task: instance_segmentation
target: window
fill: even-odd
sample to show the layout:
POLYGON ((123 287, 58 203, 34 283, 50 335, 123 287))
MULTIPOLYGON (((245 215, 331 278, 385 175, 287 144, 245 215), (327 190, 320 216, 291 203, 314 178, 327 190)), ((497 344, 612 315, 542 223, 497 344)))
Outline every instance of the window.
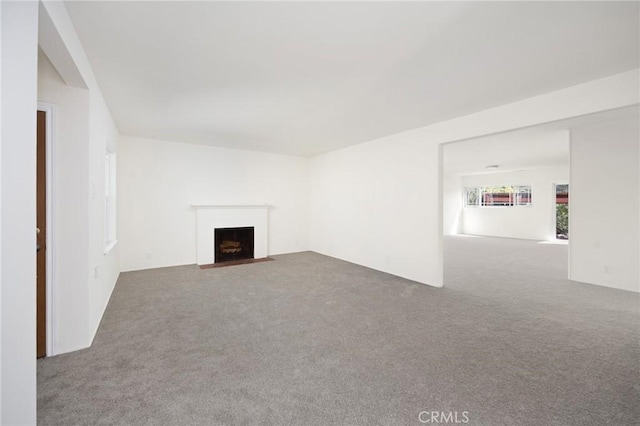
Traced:
POLYGON ((531 185, 500 185, 498 186, 470 187, 464 188, 464 207, 474 207, 481 206, 485 207, 496 206, 524 206, 532 204, 531 185))
POLYGON ((107 254, 115 246, 116 242, 116 153, 105 152, 105 204, 104 227, 104 253, 107 254))
POLYGON ((514 201, 515 205, 532 205, 531 185, 522 185, 520 186, 515 186, 514 189, 515 189, 514 196, 514 201))
POLYGON ((464 202, 465 207, 474 206, 478 206, 479 204, 479 188, 475 187, 471 187, 473 188, 465 188, 465 204, 464 202))

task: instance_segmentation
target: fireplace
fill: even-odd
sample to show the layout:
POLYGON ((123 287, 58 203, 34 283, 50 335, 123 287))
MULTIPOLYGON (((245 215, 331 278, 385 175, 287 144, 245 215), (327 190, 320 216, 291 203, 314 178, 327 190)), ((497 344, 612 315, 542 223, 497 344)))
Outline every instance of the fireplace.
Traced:
MULTIPOLYGON (((203 205, 191 205, 196 211, 196 250, 197 256, 196 261, 199 266, 208 265, 213 265, 220 261, 219 243, 216 244, 216 229, 253 227, 253 250, 250 259, 238 259, 238 262, 245 262, 252 259, 263 259, 268 257, 269 253, 268 235, 269 223, 269 212, 270 206, 265 204, 255 205, 203 205)), ((235 254, 235 260, 238 253, 228 253, 235 254)), ((240 253, 246 254, 244 250, 240 253)))
POLYGON ((215 263, 225 262, 246 259, 254 259, 254 227, 237 227, 235 228, 215 228, 215 236, 214 240, 215 250, 215 263))

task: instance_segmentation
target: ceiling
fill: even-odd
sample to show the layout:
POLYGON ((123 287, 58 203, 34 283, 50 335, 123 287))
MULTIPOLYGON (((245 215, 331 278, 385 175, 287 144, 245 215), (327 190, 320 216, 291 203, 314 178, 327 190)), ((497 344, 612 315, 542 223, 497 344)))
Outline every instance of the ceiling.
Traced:
POLYGON ((65 3, 120 132, 125 135, 303 156, 310 156, 493 107, 639 67, 639 2, 210 2, 69 2, 65 3))
POLYGON ((443 169, 445 173, 457 175, 470 175, 495 173, 556 167, 569 167, 569 130, 551 130, 536 128, 479 138, 445 145, 443 152, 443 169), (487 169, 487 165, 498 165, 498 169, 487 169))
POLYGON ((452 143, 444 145, 443 152, 443 169, 446 174, 453 175, 473 175, 548 168, 569 168, 570 138, 570 130, 598 123, 620 120, 633 120, 638 124, 640 115, 640 108, 636 105, 628 107, 572 118, 529 128, 452 143), (498 169, 488 169, 487 165, 498 165, 498 169))

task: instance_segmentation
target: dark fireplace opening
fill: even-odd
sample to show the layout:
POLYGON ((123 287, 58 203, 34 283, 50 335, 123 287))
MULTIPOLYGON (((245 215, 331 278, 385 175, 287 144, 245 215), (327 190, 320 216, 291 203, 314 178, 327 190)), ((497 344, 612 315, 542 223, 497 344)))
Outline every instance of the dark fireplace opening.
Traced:
POLYGON ((239 227, 237 228, 215 228, 215 263, 225 262, 246 259, 254 259, 254 227, 239 227))

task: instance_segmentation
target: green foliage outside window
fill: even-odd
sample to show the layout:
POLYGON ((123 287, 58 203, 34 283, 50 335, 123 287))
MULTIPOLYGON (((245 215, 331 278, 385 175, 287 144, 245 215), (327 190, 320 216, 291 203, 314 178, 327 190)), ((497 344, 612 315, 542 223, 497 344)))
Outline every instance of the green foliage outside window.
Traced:
POLYGON ((564 238, 568 238, 568 230, 569 232, 568 225, 569 227, 568 218, 569 213, 567 204, 556 204, 556 232, 557 236, 561 236, 564 238))

